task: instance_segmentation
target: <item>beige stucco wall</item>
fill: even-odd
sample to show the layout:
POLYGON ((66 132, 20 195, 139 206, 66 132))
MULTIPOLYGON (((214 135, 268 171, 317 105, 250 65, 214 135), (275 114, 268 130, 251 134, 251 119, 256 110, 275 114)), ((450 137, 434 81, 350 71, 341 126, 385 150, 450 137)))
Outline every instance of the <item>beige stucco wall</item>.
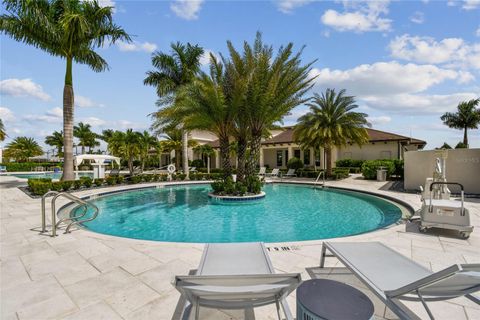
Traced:
MULTIPOLYGON (((480 194, 480 149, 455 149, 453 150, 447 150, 446 169, 447 182, 458 182, 464 185, 466 193, 480 194)), ((435 159, 440 156, 437 150, 431 150, 427 151, 413 151, 405 152, 404 156, 405 162, 405 190, 416 190, 419 186, 424 185, 426 177, 432 177, 435 167, 435 159)))
POLYGON ((388 159, 398 159, 398 142, 375 142, 375 144, 370 143, 366 144, 361 147, 357 145, 350 145, 338 149, 338 159, 346 159, 365 160, 388 159))

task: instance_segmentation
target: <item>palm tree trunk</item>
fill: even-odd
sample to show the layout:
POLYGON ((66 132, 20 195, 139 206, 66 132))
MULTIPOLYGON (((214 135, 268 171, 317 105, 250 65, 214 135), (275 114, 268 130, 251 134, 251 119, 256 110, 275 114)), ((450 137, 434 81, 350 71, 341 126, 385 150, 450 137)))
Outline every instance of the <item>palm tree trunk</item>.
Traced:
POLYGON ((466 126, 464 129, 464 133, 463 142, 466 146, 468 149, 468 141, 467 130, 468 130, 466 126))
POLYGON ((224 173, 224 178, 226 178, 231 175, 231 171, 230 154, 230 144, 228 140, 229 139, 222 138, 220 140, 220 156, 222 160, 222 166, 224 173))
POLYGON ((207 159, 207 174, 210 174, 210 157, 208 154, 207 159))
POLYGON ((326 157, 325 161, 326 161, 326 171, 327 176, 331 176, 332 174, 332 160, 331 162, 332 155, 332 151, 331 147, 325 147, 326 157))
POLYGON ((183 129, 182 135, 182 139, 183 157, 183 170, 185 175, 186 175, 185 179, 188 180, 189 180, 189 173, 188 154, 188 131, 184 130, 183 129))
POLYGON ((70 180, 74 180, 73 151, 73 135, 74 113, 74 93, 72 83, 72 58, 67 58, 66 73, 65 78, 65 82, 63 94, 63 120, 64 142, 64 157, 63 174, 62 179, 63 181, 70 180))
POLYGON ((237 181, 244 181, 245 177, 245 157, 247 145, 247 143, 246 139, 238 137, 237 150, 237 181))
POLYGON ((250 144, 250 155, 247 161, 246 169, 245 173, 246 177, 252 176, 254 175, 256 171, 256 167, 259 161, 259 152, 261 145, 261 133, 257 134, 252 134, 252 138, 250 144))
POLYGON ((133 175, 133 157, 131 156, 130 155, 128 159, 128 163, 129 171, 130 175, 133 175))

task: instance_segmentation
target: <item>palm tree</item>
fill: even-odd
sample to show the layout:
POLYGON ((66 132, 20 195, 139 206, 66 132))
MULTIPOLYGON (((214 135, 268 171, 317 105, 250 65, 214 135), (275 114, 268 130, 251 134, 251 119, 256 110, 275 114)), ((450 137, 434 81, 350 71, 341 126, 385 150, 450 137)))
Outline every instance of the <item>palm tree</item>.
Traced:
MULTIPOLYGON (((293 108, 307 101, 303 96, 313 85, 314 77, 308 76, 312 65, 315 61, 302 66, 301 57, 302 50, 294 54, 292 42, 278 50, 277 56, 273 58, 273 48, 263 44, 261 34, 257 33, 253 46, 245 42, 243 55, 239 53, 230 42, 227 43, 231 59, 230 65, 235 75, 241 79, 239 83, 245 87, 245 98, 237 113, 242 125, 248 127, 246 140, 250 141, 248 161, 246 165, 246 175, 253 175, 259 160, 259 153, 261 140, 275 124, 282 121, 283 117, 289 113, 293 108)), ((237 139, 239 143, 238 154, 245 152, 242 142, 237 139)))
POLYGON ((140 154, 140 133, 136 132, 131 129, 127 129, 124 135, 124 140, 122 148, 122 153, 128 162, 128 166, 130 174, 133 174, 134 169, 133 164, 134 159, 140 154))
POLYGON ((193 149, 197 152, 202 156, 206 156, 207 158, 207 172, 209 175, 210 171, 210 159, 211 157, 214 153, 214 151, 211 145, 206 144, 200 145, 199 145, 193 149))
MULTIPOLYGON (((144 85, 151 85, 156 87, 159 98, 158 105, 162 106, 175 103, 177 92, 187 85, 192 83, 200 70, 200 59, 204 52, 202 48, 197 45, 192 45, 188 43, 184 45, 178 42, 171 44, 171 54, 156 51, 152 56, 152 64, 157 70, 147 72, 147 76, 144 80, 144 85)), ((183 130, 182 143, 184 157, 183 162, 183 168, 188 177, 188 134, 187 130, 183 130)))
POLYGON ((161 121, 159 127, 180 122, 189 130, 197 129, 206 130, 214 134, 218 137, 220 145, 220 153, 222 161, 222 166, 225 176, 231 175, 230 150, 230 138, 233 128, 233 110, 228 104, 227 97, 225 94, 227 85, 224 81, 224 76, 223 65, 211 54, 210 67, 210 75, 203 73, 190 85, 186 85, 179 93, 177 97, 177 103, 166 107, 158 112, 156 116, 157 123, 161 121))
POLYGON ((74 126, 73 131, 73 136, 79 139, 79 144, 77 144, 81 146, 81 153, 85 155, 85 147, 89 147, 89 149, 100 144, 97 140, 96 142, 97 134, 91 131, 91 126, 92 125, 81 122, 76 126, 74 126))
POLYGON ((331 175, 332 171, 332 148, 336 146, 342 146, 347 144, 347 142, 354 143, 361 145, 368 142, 368 133, 365 127, 370 125, 366 119, 367 114, 351 111, 358 107, 355 103, 354 97, 345 95, 346 90, 342 90, 337 94, 334 89, 327 89, 325 93, 319 94, 315 93, 312 102, 306 104, 311 108, 309 112, 298 119, 298 123, 294 130, 294 136, 296 141, 304 148, 316 148, 323 147, 326 152, 326 159, 327 175, 331 175))
POLYGON ((0 141, 4 141, 7 135, 5 129, 2 119, 0 119, 0 141))
POLYGON ((4 157, 9 158, 13 158, 17 161, 22 162, 27 161, 29 158, 41 155, 43 154, 43 150, 39 145, 33 138, 27 137, 18 137, 6 145, 4 152, 4 157))
POLYGON ((145 166, 145 162, 148 157, 149 152, 151 148, 153 148, 157 145, 157 141, 156 137, 151 135, 148 131, 144 130, 143 133, 139 133, 139 138, 138 136, 139 142, 140 153, 141 163, 141 167, 142 171, 144 170, 145 166))
POLYGON ((65 59, 66 63, 66 68, 63 95, 63 113, 64 121, 63 125, 64 139, 64 161, 63 180, 74 180, 73 161, 73 149, 74 99, 72 69, 73 62, 84 64, 97 73, 108 69, 108 63, 98 54, 93 50, 100 48, 109 43, 114 43, 118 40, 131 41, 129 35, 120 27, 113 22, 113 7, 100 7, 97 0, 86 1, 76 0, 42 0, 30 1, 4 0, 5 10, 10 14, 1 14, 0 19, 0 31, 10 36, 16 40, 31 45, 58 57, 65 59))
POLYGON ((45 137, 45 144, 52 146, 57 148, 57 156, 62 158, 63 154, 63 144, 64 142, 63 131, 57 132, 59 131, 55 131, 50 135, 45 137))
POLYGON ((457 107, 458 111, 454 113, 447 112, 440 117, 444 124, 451 128, 458 129, 463 129, 464 132, 463 143, 468 149, 468 142, 467 129, 478 129, 478 125, 480 124, 480 109, 475 108, 480 104, 480 98, 467 101, 460 102, 457 107))

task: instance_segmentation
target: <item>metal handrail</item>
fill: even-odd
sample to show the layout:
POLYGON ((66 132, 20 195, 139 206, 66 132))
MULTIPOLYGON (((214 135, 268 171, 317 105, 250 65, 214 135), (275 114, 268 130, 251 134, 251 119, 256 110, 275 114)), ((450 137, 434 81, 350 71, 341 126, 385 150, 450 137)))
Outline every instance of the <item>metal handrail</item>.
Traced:
POLYGON ((323 177, 322 186, 325 186, 325 171, 321 171, 317 177, 315 181, 314 186, 317 186, 318 182, 318 181, 322 175, 323 177))
POLYGON ((52 237, 56 237, 56 230, 59 224, 69 220, 72 221, 66 228, 65 233, 69 233, 71 226, 74 225, 94 220, 98 216, 99 208, 93 204, 87 202, 69 193, 65 192, 50 191, 42 196, 42 233, 46 232, 46 224, 45 201, 46 197, 50 195, 54 195, 51 202, 52 237), (56 223, 56 200, 60 197, 64 197, 82 206, 84 211, 79 215, 62 219, 56 223), (94 208, 94 214, 90 218, 82 220, 76 220, 85 216, 88 210, 87 207, 90 206, 94 208))

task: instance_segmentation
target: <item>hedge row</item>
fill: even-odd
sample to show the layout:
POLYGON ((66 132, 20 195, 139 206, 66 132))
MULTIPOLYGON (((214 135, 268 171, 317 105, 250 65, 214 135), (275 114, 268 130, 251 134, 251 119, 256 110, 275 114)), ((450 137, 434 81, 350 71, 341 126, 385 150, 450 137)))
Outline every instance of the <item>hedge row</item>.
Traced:
POLYGON ((395 159, 396 160, 373 160, 365 161, 362 166, 362 174, 365 179, 376 179, 377 171, 380 167, 384 167, 387 171, 387 178, 393 175, 403 179, 404 171, 404 161, 395 159))
POLYGON ((338 160, 335 162, 335 166, 337 167, 348 168, 361 168, 365 160, 361 160, 345 159, 341 159, 343 160, 338 160))
MULTIPOLYGON (((105 185, 111 186, 124 183, 135 184, 143 182, 147 182, 168 181, 168 175, 164 174, 144 174, 130 177, 118 176, 109 176, 104 179, 95 179, 93 180, 89 177, 82 177, 78 180, 72 181, 58 181, 54 182, 49 178, 36 178, 28 179, 28 186, 31 192, 36 195, 43 195, 49 191, 61 191, 78 190, 82 188, 90 188, 93 184, 97 187, 105 185)), ((217 173, 213 174, 207 174, 198 173, 194 174, 190 174, 190 180, 203 180, 218 179, 222 178, 222 174, 217 173)), ((179 174, 175 175, 172 175, 172 180, 177 181, 181 181, 185 180, 186 176, 185 174, 179 174)))
POLYGON ((5 166, 7 171, 10 172, 22 172, 31 171, 36 167, 59 167, 59 169, 62 165, 61 163, 45 162, 10 162, 6 163, 0 163, 0 166, 5 166))

